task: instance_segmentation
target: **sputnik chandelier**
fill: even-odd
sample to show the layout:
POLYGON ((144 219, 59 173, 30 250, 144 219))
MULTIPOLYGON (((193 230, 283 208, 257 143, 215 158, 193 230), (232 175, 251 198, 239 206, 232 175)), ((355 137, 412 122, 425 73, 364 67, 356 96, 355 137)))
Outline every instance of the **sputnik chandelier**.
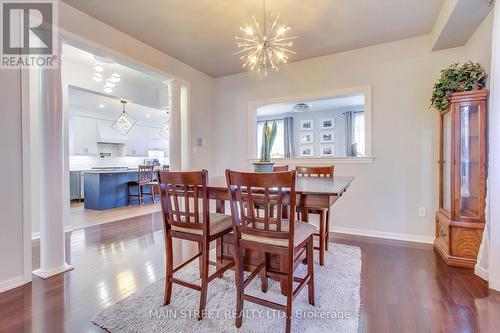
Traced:
POLYGON ((296 54, 291 48, 294 45, 292 40, 298 37, 286 37, 285 35, 291 28, 285 25, 278 26, 279 14, 272 13, 270 19, 271 24, 267 26, 266 17, 266 13, 265 0, 263 0, 263 25, 262 29, 257 19, 253 16, 253 25, 248 25, 240 28, 244 35, 235 37, 235 45, 241 49, 233 54, 239 54, 243 64, 243 68, 248 68, 251 70, 263 71, 266 76, 268 67, 277 70, 279 66, 287 62, 289 54, 296 54))

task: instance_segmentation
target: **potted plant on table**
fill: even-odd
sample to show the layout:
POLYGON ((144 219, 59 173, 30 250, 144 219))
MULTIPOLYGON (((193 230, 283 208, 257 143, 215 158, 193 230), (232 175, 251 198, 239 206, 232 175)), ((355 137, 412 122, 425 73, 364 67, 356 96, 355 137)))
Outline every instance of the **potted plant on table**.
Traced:
POLYGON ((266 119, 263 126, 262 137, 262 142, 260 160, 261 161, 253 163, 255 172, 272 172, 273 170, 274 162, 271 162, 271 152, 276 138, 277 132, 277 125, 274 121, 271 127, 266 119))

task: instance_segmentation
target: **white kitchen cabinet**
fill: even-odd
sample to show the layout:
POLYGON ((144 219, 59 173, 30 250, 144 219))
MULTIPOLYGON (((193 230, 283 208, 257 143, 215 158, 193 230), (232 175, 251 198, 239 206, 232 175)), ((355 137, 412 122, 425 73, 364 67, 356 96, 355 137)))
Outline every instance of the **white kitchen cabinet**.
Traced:
POLYGON ((126 143, 126 155, 131 156, 148 157, 148 150, 159 150, 166 151, 167 144, 165 139, 158 135, 160 129, 144 126, 136 125, 130 131, 128 135, 127 134, 128 139, 126 143))
POLYGON ((97 124, 97 120, 95 119, 77 116, 74 116, 71 120, 71 128, 73 143, 74 144, 70 145, 71 155, 97 155, 97 145, 98 137, 97 124))
POLYGON ((130 131, 127 136, 128 140, 126 144, 126 155, 129 156, 147 157, 148 153, 148 143, 149 139, 148 138, 149 134, 148 132, 148 128, 142 126, 136 125, 130 131))

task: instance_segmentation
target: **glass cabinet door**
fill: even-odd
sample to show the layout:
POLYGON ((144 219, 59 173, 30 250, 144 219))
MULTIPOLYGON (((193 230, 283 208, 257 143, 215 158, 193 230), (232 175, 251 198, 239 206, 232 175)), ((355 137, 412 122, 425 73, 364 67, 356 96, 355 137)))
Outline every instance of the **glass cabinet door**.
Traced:
POLYGON ((441 172, 442 178, 441 182, 442 190, 442 208, 451 213, 451 203, 452 199, 451 188, 451 167, 452 135, 452 112, 448 112, 443 115, 442 141, 443 147, 442 146, 441 167, 441 172))
POLYGON ((459 110, 460 128, 460 153, 458 157, 459 163, 459 179, 460 197, 457 201, 458 205, 458 213, 461 218, 476 218, 479 216, 480 202, 480 183, 480 139, 479 135, 480 131, 479 104, 468 105, 460 106, 459 110))

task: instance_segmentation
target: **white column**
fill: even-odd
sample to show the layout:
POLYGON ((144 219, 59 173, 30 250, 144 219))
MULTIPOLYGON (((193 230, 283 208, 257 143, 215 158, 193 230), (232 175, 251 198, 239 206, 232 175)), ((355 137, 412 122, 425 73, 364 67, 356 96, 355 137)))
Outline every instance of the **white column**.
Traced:
POLYGON ((179 82, 175 80, 169 80, 168 83, 169 105, 170 108, 169 113, 170 117, 169 124, 169 163, 171 171, 181 171, 182 155, 182 141, 181 118, 181 91, 179 82))
MULTIPOLYGON (((42 69, 40 73, 40 83, 38 92, 39 96, 40 142, 40 160, 38 165, 32 167, 40 167, 41 197, 40 246, 40 268, 32 273, 43 278, 47 278, 72 269, 66 262, 65 257, 64 206, 64 182, 63 178, 64 162, 64 138, 61 66, 60 61, 57 69, 42 69)), ((58 49, 61 50, 61 41, 58 49)))
MULTIPOLYGON (((169 159, 170 171, 182 171, 182 154, 183 132, 181 109, 181 86, 179 82, 175 80, 169 80, 168 83, 169 109, 170 107, 169 134, 169 159)), ((184 240, 174 240, 174 251, 181 251, 182 255, 182 260, 186 260, 196 253, 197 249, 197 245, 192 242, 184 240)), ((176 258, 179 260, 180 256, 176 258)))
POLYGON ((490 96, 488 114, 489 141, 488 152, 488 173, 487 186, 486 209, 485 213, 486 217, 486 224, 475 270, 476 274, 489 282, 489 288, 500 291, 500 246, 500 205, 497 204, 500 197, 500 99, 500 3, 496 3, 494 10, 494 20, 492 36, 492 55, 490 79, 490 96))

